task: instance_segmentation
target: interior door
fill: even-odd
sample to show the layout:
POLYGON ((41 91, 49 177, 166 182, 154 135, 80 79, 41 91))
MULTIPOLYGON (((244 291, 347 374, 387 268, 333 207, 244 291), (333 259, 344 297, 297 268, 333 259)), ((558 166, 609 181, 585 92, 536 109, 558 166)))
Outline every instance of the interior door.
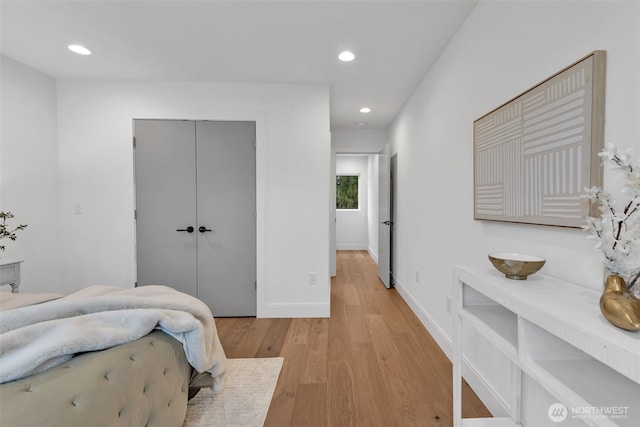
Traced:
POLYGON ((255 122, 215 122, 203 121, 196 123, 197 173, 198 263, 198 297, 210 306, 215 316, 256 316, 256 199, 255 122))
POLYGON ((377 158, 379 162, 378 169, 379 173, 378 178, 379 179, 378 216, 379 221, 378 228, 378 275, 385 287, 391 288, 390 271, 390 254, 391 244, 390 237, 391 227, 390 208, 389 161, 389 154, 390 148, 387 142, 377 158))
POLYGON ((196 223, 195 150, 195 123, 191 121, 165 120, 134 120, 135 146, 136 218, 137 283, 141 285, 156 284, 167 285, 193 296, 197 296, 197 234, 194 230, 196 223))

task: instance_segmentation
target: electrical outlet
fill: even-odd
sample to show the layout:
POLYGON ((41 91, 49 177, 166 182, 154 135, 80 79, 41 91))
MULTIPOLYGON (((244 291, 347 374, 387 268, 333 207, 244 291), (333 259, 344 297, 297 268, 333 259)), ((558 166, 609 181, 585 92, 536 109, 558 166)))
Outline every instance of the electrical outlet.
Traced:
POLYGON ((317 285, 317 273, 313 272, 309 272, 308 275, 308 284, 311 285, 317 285))
POLYGON ((81 215, 83 213, 82 206, 81 202, 77 201, 76 200, 73 204, 73 214, 77 215, 81 215))
POLYGON ((451 313, 452 307, 452 301, 451 296, 448 295, 447 298, 446 302, 447 306, 447 312, 450 313, 451 313))

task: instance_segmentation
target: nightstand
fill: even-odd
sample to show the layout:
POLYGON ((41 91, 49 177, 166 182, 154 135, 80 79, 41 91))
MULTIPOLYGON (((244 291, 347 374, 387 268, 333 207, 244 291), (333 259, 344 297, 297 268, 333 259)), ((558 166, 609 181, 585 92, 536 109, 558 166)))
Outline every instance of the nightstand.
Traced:
POLYGON ((0 259, 0 286, 5 285, 11 285, 11 293, 19 293, 20 277, 20 264, 24 261, 20 260, 4 260, 0 259))

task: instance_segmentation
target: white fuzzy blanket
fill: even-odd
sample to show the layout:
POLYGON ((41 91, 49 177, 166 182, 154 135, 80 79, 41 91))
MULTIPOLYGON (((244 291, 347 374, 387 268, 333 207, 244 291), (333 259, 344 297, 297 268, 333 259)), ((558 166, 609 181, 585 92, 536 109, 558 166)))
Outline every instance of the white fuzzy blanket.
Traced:
POLYGON ((213 317, 210 310, 202 301, 165 286, 146 286, 130 289, 101 286, 93 286, 49 302, 12 309, 0 313, 0 384, 38 373, 64 362, 71 358, 75 353, 100 350, 138 339, 156 329, 160 329, 182 343, 188 361, 199 372, 210 372, 215 379, 214 389, 221 384, 221 377, 227 366, 227 361, 218 337, 213 317))

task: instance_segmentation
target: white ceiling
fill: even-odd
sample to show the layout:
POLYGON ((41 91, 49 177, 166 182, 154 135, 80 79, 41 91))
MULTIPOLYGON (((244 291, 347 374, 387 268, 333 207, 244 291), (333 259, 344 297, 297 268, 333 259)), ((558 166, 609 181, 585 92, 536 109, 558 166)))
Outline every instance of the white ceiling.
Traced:
POLYGON ((187 1, 183 0, 103 1, 12 1, 2 0, 0 4, 0 46, 3 54, 57 78, 70 78, 325 84, 331 85, 331 128, 355 128, 357 122, 367 121, 366 128, 387 128, 437 57, 474 7, 476 0, 361 1, 187 1), (84 57, 69 52, 65 47, 72 43, 84 44, 95 52, 92 56, 84 57), (356 61, 342 64, 335 57, 344 48, 356 53, 356 61), (359 112, 360 107, 367 105, 373 110, 366 115, 359 112))

